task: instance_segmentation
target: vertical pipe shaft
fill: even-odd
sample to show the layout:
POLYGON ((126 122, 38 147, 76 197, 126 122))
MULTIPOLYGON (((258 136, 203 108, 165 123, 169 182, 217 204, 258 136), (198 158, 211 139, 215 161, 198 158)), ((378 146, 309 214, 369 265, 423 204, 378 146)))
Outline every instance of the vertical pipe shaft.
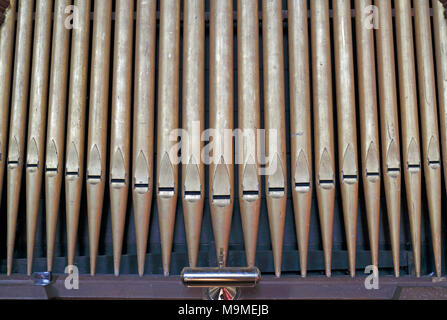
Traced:
POLYGON ((156 36, 156 1, 148 0, 138 0, 137 5, 136 34, 135 67, 134 118, 133 149, 132 165, 133 175, 133 186, 132 190, 135 218, 135 225, 137 246, 138 266, 138 272, 141 277, 144 273, 144 267, 146 254, 148 235, 149 222, 151 210, 153 187, 153 164, 154 142, 154 114, 155 92, 155 58, 156 36))
POLYGON ((117 0, 115 10, 116 14, 114 48, 113 76, 111 125, 110 168, 110 193, 113 241, 114 268, 115 276, 119 275, 125 221, 127 207, 130 167, 130 128, 131 122, 130 117, 131 103, 133 38, 134 6, 133 1, 123 0, 117 0))
MULTIPOLYGON (((356 17, 357 55, 357 65, 359 85, 360 129, 361 141, 362 178, 365 201, 369 235, 369 241, 372 261, 372 265, 378 267, 378 252, 379 230, 380 206, 380 162, 377 103, 376 80, 374 49, 373 24, 375 20, 370 21, 371 16, 372 0, 355 0, 356 17)), ((377 13, 373 11, 373 17, 377 13)))
POLYGON ((0 79, 4 79, 0 83, 0 205, 1 203, 1 197, 3 188, 6 153, 6 149, 8 137, 8 130, 10 106, 10 92, 12 80, 13 60, 14 39, 16 20, 16 3, 14 0, 9 10, 5 14, 5 21, 0 30, 0 48, 2 48, 0 52, 0 79))
POLYGON ((112 1, 108 0, 94 0, 94 20, 92 46, 91 79, 88 133, 87 156, 87 202, 89 233, 90 271, 93 276, 95 273, 103 203, 106 174, 106 162, 108 114, 109 80, 110 50, 112 11, 112 1))
POLYGON ((293 199, 297 239, 300 258, 300 264, 301 274, 304 278, 307 274, 307 266, 308 246, 310 219, 312 196, 312 170, 311 119, 310 107, 311 101, 310 83, 308 15, 307 0, 289 0, 288 5, 289 18, 288 23, 290 71, 290 100, 291 152, 293 199))
POLYGON ((40 0, 36 2, 36 8, 34 38, 34 46, 32 64, 28 128, 27 150, 26 171, 26 212, 27 234, 27 272, 29 276, 32 271, 33 254, 37 222, 37 218, 41 196, 42 176, 45 153, 45 135, 47 110, 49 63, 51 40, 52 10, 53 6, 51 0, 40 0))
POLYGON ((356 105, 354 71, 353 60, 354 62, 351 23, 351 9, 349 0, 339 0, 334 3, 335 65, 337 96, 338 147, 339 170, 343 207, 349 262, 349 268, 351 277, 355 277, 356 247, 357 214, 358 206, 358 173, 357 150, 356 105))
POLYGON ((379 27, 377 30, 377 46, 379 97, 382 146, 382 158, 383 174, 386 198, 388 218, 393 256, 394 272, 397 278, 399 275, 400 235, 400 211, 401 189, 400 151, 399 140, 399 128, 397 108, 396 77, 395 72, 393 30, 391 3, 389 0, 379 0, 375 2, 379 11, 379 27))
POLYGON ((447 181, 447 143, 444 143, 447 141, 447 12, 439 1, 433 1, 434 31, 436 55, 436 67, 438 91, 440 123, 441 131, 441 141, 445 142, 441 143, 442 147, 442 159, 444 171, 444 180, 447 181))
POLYGON ((268 160, 269 171, 266 176, 267 202, 271 237, 275 268, 275 274, 278 278, 281 273, 282 252, 284 233, 284 227, 286 211, 287 191, 287 175, 285 129, 285 101, 284 76, 283 33, 281 0, 263 0, 262 5, 262 12, 263 18, 262 25, 264 65, 264 97, 266 140, 266 157, 268 160))
POLYGON ((240 136, 239 147, 239 196, 247 266, 254 267, 255 261, 261 199, 260 189, 261 183, 259 174, 258 139, 257 131, 260 127, 260 80, 259 49, 259 33, 258 0, 238 0, 238 104, 240 136))
POLYGON ((56 0, 54 7, 54 17, 51 64, 48 115, 46 146, 45 175, 46 224, 47 240, 47 270, 52 272, 57 221, 58 217, 60 200, 60 195, 62 180, 65 143, 65 129, 66 97, 68 74, 69 36, 69 30, 65 26, 66 15, 65 8, 71 4, 71 0, 56 0))
POLYGON ((434 68, 429 2, 422 0, 414 0, 417 58, 419 85, 419 103, 421 115, 422 133, 422 143, 424 171, 431 227, 435 265, 435 270, 438 277, 441 276, 441 190, 441 154, 439 144, 436 92, 436 86, 434 68))
POLYGON ((68 266, 74 265, 74 260, 82 190, 84 174, 85 129, 86 125, 85 120, 87 104, 87 82, 89 50, 90 10, 90 0, 75 0, 74 4, 77 9, 77 17, 75 21, 72 38, 71 71, 69 89, 69 99, 67 129, 65 169, 66 211, 67 235, 67 246, 68 266))
POLYGON ((19 2, 18 8, 17 27, 12 97, 11 96, 10 123, 7 168, 7 274, 10 275, 12 271, 12 267, 17 218, 18 211, 23 167, 25 155, 25 138, 29 85, 31 53, 33 22, 33 7, 34 1, 28 0, 19 2))
POLYGON ((170 261, 173 239, 173 235, 176 211, 178 184, 178 171, 177 150, 170 136, 178 127, 179 99, 179 61, 180 57, 179 53, 180 49, 180 2, 175 0, 166 0, 161 2, 160 17, 159 83, 158 100, 157 166, 157 202, 162 248, 163 271, 165 276, 169 276, 170 261))
POLYGON ((405 179, 406 194, 409 217, 416 276, 420 277, 421 254, 420 250, 421 232, 421 178, 422 178, 421 165, 417 94, 416 82, 415 59, 413 40, 413 26, 411 8, 411 2, 404 0, 395 1, 396 12, 397 50, 399 78, 402 137, 403 168, 405 179))
POLYGON ((213 135, 213 147, 209 169, 210 204, 215 243, 218 257, 225 266, 227 254, 233 207, 233 180, 234 182, 232 135, 228 136, 225 130, 233 130, 233 10, 232 1, 222 0, 212 0, 210 11, 210 128, 214 130, 213 135))
POLYGON ((183 64, 184 69, 183 78, 183 129, 185 134, 182 138, 184 145, 182 149, 182 185, 183 189, 182 200, 188 249, 189 266, 195 267, 197 262, 204 204, 205 170, 201 157, 203 145, 201 141, 201 134, 204 130, 205 125, 204 110, 204 82, 205 60, 205 6, 203 0, 186 0, 184 9, 183 64))
POLYGON ((319 210, 323 244, 326 275, 330 278, 331 272, 332 238, 333 230, 333 223, 335 188, 335 177, 333 123, 332 84, 330 51, 329 2, 326 0, 316 0, 311 2, 312 46, 313 83, 314 91, 313 97, 314 113, 315 141, 315 171, 317 183, 317 195, 319 210))

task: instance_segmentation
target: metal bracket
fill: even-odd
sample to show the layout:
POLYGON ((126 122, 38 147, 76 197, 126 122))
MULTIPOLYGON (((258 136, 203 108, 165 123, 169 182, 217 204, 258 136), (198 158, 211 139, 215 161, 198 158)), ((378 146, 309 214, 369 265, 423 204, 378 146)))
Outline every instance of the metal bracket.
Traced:
POLYGON ((36 286, 41 286, 45 287, 49 285, 50 285, 52 277, 51 272, 36 272, 32 274, 32 276, 33 284, 36 286))
POLYGON ((219 256, 219 266, 216 268, 185 268, 182 270, 181 277, 183 284, 188 287, 205 288, 204 293, 204 298, 208 300, 238 300, 241 295, 241 287, 255 287, 261 278, 261 274, 258 268, 241 268, 223 267, 224 255, 222 249, 219 256))

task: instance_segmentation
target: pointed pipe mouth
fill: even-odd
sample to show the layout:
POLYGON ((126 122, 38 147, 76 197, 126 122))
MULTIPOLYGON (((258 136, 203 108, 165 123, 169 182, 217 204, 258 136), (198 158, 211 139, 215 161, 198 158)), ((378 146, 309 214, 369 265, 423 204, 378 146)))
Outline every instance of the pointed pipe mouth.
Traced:
POLYGON ((98 184, 100 183, 102 179, 101 175, 88 175, 87 178, 87 183, 91 184, 93 185, 98 184))
POLYGON ((380 177, 380 173, 378 171, 376 172, 366 171, 366 179, 371 182, 374 182, 378 181, 380 177))
POLYGON ((343 173, 342 178, 343 183, 350 184, 354 184, 358 182, 358 176, 356 175, 344 175, 343 173))
POLYGON ((433 169, 437 169, 440 168, 441 164, 440 161, 430 161, 429 159, 428 164, 428 166, 433 169))
POLYGON ((214 194, 212 197, 212 201, 213 205, 224 207, 230 204, 231 202, 231 194, 221 195, 214 194))
POLYGON ((126 179, 111 179, 111 187, 117 189, 118 189, 122 188, 126 186, 126 179))
POLYGON ((38 163, 28 163, 27 165, 26 163, 26 168, 28 172, 34 172, 38 171, 39 165, 38 163))
POLYGON ((48 167, 46 167, 45 172, 48 177, 53 177, 57 176, 58 172, 58 168, 48 167))
POLYGON ((71 170, 67 170, 65 175, 68 180, 74 180, 80 177, 80 173, 79 170, 75 171, 71 170))
POLYGON ((311 187, 311 183, 309 182, 296 182, 295 185, 295 191, 301 193, 305 193, 309 192, 311 187))
POLYGON ((185 190, 184 193, 184 199, 188 201, 193 202, 199 201, 202 197, 202 195, 201 191, 191 191, 185 190))
POLYGON ((259 269, 255 267, 243 268, 234 267, 214 268, 193 268, 187 267, 182 270, 181 275, 181 279, 183 284, 188 287, 200 287, 204 288, 213 287, 255 287, 261 278, 261 273, 259 269))
POLYGON ((268 195, 274 198, 282 198, 285 194, 285 188, 283 187, 269 187, 268 190, 268 195))
POLYGON ((334 180, 319 180, 319 185, 324 189, 331 189, 335 187, 335 185, 334 180))
POLYGON ((141 193, 143 194, 149 192, 150 188, 149 184, 147 183, 135 183, 133 187, 134 187, 134 189, 137 193, 141 193))
POLYGON ((17 168, 19 165, 19 160, 11 160, 7 162, 7 164, 8 168, 13 169, 17 168))
POLYGON ((259 199, 259 190, 243 190, 242 193, 242 198, 247 201, 249 202, 253 202, 259 199))
POLYGON ((399 167, 388 167, 387 170, 387 175, 392 177, 396 177, 400 175, 401 171, 399 167))
POLYGON ((421 167, 420 163, 416 164, 408 164, 407 167, 409 172, 420 172, 421 168, 421 167))
POLYGON ((175 194, 175 188, 173 187, 159 187, 158 190, 158 195, 163 198, 169 198, 174 196, 175 194))

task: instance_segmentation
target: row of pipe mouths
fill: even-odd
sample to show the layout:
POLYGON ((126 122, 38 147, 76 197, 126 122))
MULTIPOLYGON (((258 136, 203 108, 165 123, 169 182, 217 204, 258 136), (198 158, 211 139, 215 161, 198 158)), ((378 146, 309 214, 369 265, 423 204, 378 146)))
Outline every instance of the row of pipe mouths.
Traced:
POLYGON ((446 190, 441 186, 442 164, 447 179, 447 23, 441 1, 413 0, 389 0, 355 0, 351 8, 351 0, 311 0, 288 0, 287 25, 283 27, 282 0, 238 0, 236 9, 229 0, 211 0, 209 16, 209 114, 205 112, 205 40, 207 32, 204 0, 161 0, 159 9, 155 1, 101 0, 13 0, 0 33, 0 188, 6 184, 7 246, 7 273, 12 272, 20 193, 26 193, 26 217, 28 274, 32 272, 33 251, 41 189, 45 192, 47 271, 52 271, 56 229, 60 204, 65 198, 66 206, 68 264, 73 266, 82 190, 86 187, 91 275, 95 273, 102 212, 106 185, 110 193, 115 275, 119 274, 125 221, 128 201, 132 201, 134 210, 139 274, 143 275, 153 191, 158 209, 164 274, 168 276, 178 195, 181 191, 190 266, 196 267, 205 194, 205 169, 209 172, 209 197, 216 250, 225 267, 234 201, 234 157, 233 138, 225 135, 234 129, 234 103, 237 98, 238 126, 245 134, 239 143, 238 186, 247 267, 254 267, 261 198, 261 179, 265 179, 267 204, 276 276, 280 276, 288 184, 290 180, 302 277, 306 275, 309 227, 312 193, 316 188, 326 276, 331 276, 331 261, 335 189, 340 187, 351 277, 355 275, 357 215, 360 183, 364 194, 372 264, 379 266, 379 220, 381 185, 384 185, 395 275, 399 276, 401 193, 406 192, 416 274, 420 276, 421 254, 421 190, 424 183, 427 194, 436 275, 441 277, 441 198, 446 190), (213 130, 211 160, 206 166, 201 156, 205 146, 199 135, 204 131, 206 114, 213 130), (285 27, 288 34, 290 117, 286 117, 285 80, 283 37, 285 27), (178 128, 193 134, 182 135, 181 163, 178 159, 177 141, 171 134, 178 128), (265 165, 260 158, 261 138, 255 132, 260 128, 263 108, 265 165), (286 135, 290 135, 291 171, 287 174, 286 135), (233 57, 233 40, 237 32, 237 57, 233 57), (234 73, 233 60, 237 60, 237 77, 234 73), (182 79, 179 72, 181 57, 183 61, 182 79), (262 37, 262 59, 260 55, 260 33, 262 37), (179 112, 180 98, 182 105, 181 124, 179 112), (65 196, 60 193, 65 182, 65 196))

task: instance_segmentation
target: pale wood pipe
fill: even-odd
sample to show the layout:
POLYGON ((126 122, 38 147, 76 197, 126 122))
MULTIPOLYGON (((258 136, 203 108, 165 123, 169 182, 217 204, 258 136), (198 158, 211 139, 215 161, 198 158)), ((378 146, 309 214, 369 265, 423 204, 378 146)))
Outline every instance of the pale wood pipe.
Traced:
POLYGON ((261 184, 259 172, 259 141, 257 131, 260 127, 260 76, 259 45, 259 31, 258 0, 238 0, 238 22, 237 26, 238 40, 238 109, 240 134, 239 147, 239 203, 240 204, 247 267, 255 267, 255 262, 261 200, 261 184))
POLYGON ((126 0, 117 0, 115 9, 116 13, 115 30, 113 71, 112 94, 111 132, 110 153, 110 173, 109 180, 112 226, 114 266, 114 272, 117 277, 119 275, 123 240, 128 197, 130 166, 130 152, 131 100, 133 52, 133 44, 134 2, 126 0))
POLYGON ((66 7, 71 4, 71 0, 56 0, 54 7, 54 15, 52 49, 49 94, 46 145, 45 172, 45 194, 46 216, 47 252, 47 271, 52 272, 57 222, 58 218, 61 192, 62 180, 64 168, 65 132, 65 119, 67 106, 66 102, 68 75, 69 42, 70 30, 65 27, 66 16, 65 11, 66 7))
POLYGON ((436 275, 440 278, 442 270, 441 230, 441 155, 438 128, 435 73, 434 68, 434 59, 433 54, 429 2, 422 0, 414 0, 415 22, 415 30, 419 86, 419 105, 421 117, 422 130, 422 143, 424 172, 426 187, 430 220, 436 275))
POLYGON ((0 52, 0 79, 4 79, 0 83, 0 196, 2 193, 6 154, 6 149, 8 138, 8 129, 10 106, 10 92, 12 81, 14 40, 16 12, 16 4, 15 0, 9 10, 5 12, 5 21, 0 30, 0 46, 2 49, 0 52))
POLYGON ((376 31, 377 49, 378 72, 380 116, 382 145, 382 162, 384 183, 387 209, 393 258, 394 272, 395 276, 399 277, 400 235, 400 212, 401 190, 400 146, 399 135, 399 126, 397 108, 397 100, 394 47, 392 15, 391 2, 387 0, 378 0, 374 2, 377 5, 379 14, 379 27, 376 31))
POLYGON ((66 209, 67 239, 67 250, 68 266, 74 265, 75 252, 79 218, 82 190, 84 178, 85 130, 86 126, 87 98, 87 85, 90 36, 90 10, 91 4, 90 0, 75 0, 74 4, 78 9, 78 15, 77 26, 73 29, 72 36, 70 79, 69 88, 69 101, 67 119, 67 129, 65 171, 66 209))
POLYGON ((26 217, 27 239, 27 272, 29 276, 32 272, 33 254, 35 241, 38 211, 41 197, 42 181, 42 175, 44 166, 45 150, 45 135, 47 115, 48 83, 51 42, 51 33, 53 6, 53 1, 49 0, 36 1, 36 8, 34 38, 34 46, 32 62, 30 97, 28 124, 27 154, 26 163, 26 217))
POLYGON ((186 237, 187 241, 189 266, 194 268, 197 264, 205 194, 205 168, 201 156, 204 144, 201 139, 201 135, 205 127, 205 94, 205 84, 204 80, 205 74, 205 3, 201 0, 186 0, 184 4, 183 63, 183 105, 182 128, 187 135, 182 138, 182 204, 184 213, 186 237))
POLYGON ((93 22, 90 95, 89 116, 88 131, 86 176, 87 203, 89 234, 90 272, 93 276, 96 271, 96 267, 101 220, 103 205, 106 175, 108 112, 110 51, 112 12, 112 1, 108 0, 94 0, 94 15, 93 22))
POLYGON ((158 95, 158 119, 157 124, 158 128, 157 139, 157 202, 162 250, 162 254, 163 272, 165 276, 169 275, 170 264, 176 211, 178 187, 178 171, 177 150, 175 147, 176 142, 172 140, 170 136, 178 127, 179 99, 179 72, 180 50, 180 2, 175 0, 166 0, 161 2, 160 17, 160 31, 158 95))
POLYGON ((137 0, 136 34, 135 69, 135 79, 133 133, 133 152, 132 159, 133 181, 132 190, 134 211, 138 266, 138 272, 141 277, 144 273, 144 269, 148 237, 148 232, 152 201, 153 187, 154 121, 155 89, 155 59, 156 37, 156 1, 137 0))
MULTIPOLYGON (((441 141, 446 142, 447 140, 447 18, 447 11, 443 11, 447 4, 444 4, 444 9, 440 2, 434 0, 433 4, 434 28, 434 34, 436 57, 436 71, 438 78, 438 97, 441 133, 441 141)), ((442 160, 444 167, 444 180, 447 181, 447 143, 441 143, 442 147, 442 160)))
POLYGON ((213 138, 214 147, 211 153, 211 162, 209 168, 209 189, 211 213, 217 257, 222 259, 221 263, 225 266, 226 262, 234 201, 233 196, 234 191, 233 186, 234 179, 233 162, 233 151, 231 137, 226 138, 224 130, 233 130, 233 10, 232 1, 222 0, 215 0, 211 2, 210 15, 210 128, 215 130, 213 138))
POLYGON ((356 102, 355 91, 354 68, 353 62, 354 58, 352 39, 351 20, 351 11, 350 0, 339 0, 334 2, 334 22, 335 64, 337 107, 338 147, 339 174, 342 197, 344 220, 348 253, 349 270, 351 277, 355 277, 356 263, 356 242, 358 199, 358 188, 359 174, 357 156, 358 152, 357 147, 356 102))
POLYGON ((330 31, 329 2, 325 0, 315 0, 311 2, 311 15, 313 86, 314 90, 313 94, 314 116, 315 140, 315 174, 317 182, 316 186, 324 253, 325 269, 327 277, 331 277, 331 267, 333 224, 335 193, 335 168, 333 115, 331 63, 330 52, 330 31))
POLYGON ((307 0, 288 0, 288 11, 289 13, 288 22, 290 77, 290 112, 292 173, 291 173, 293 190, 292 191, 297 238, 300 260, 301 274, 304 278, 307 274, 307 263, 310 221, 310 217, 312 198, 312 183, 313 177, 312 170, 311 115, 310 110, 311 98, 310 85, 309 54, 308 23, 308 15, 307 0))
POLYGON ((402 140, 403 166, 405 181, 407 204, 408 210, 416 276, 420 277, 421 259, 421 178, 422 180, 419 128, 416 74, 415 65, 415 58, 413 40, 413 27, 411 7, 411 3, 406 0, 399 0, 395 2, 396 8, 397 55, 399 76, 400 103, 401 113, 402 140))
POLYGON ((365 8, 372 6, 372 0, 355 0, 356 20, 357 64, 359 92, 360 125, 362 174, 362 178, 368 224, 369 242, 371 254, 372 265, 378 267, 379 220, 380 216, 380 154, 379 145, 377 101, 375 60, 374 49, 374 38, 373 29, 364 27, 370 22, 368 18, 364 13, 365 8))
POLYGON ((18 6, 17 23, 17 29, 12 93, 10 111, 10 123, 7 166, 7 273, 9 276, 12 272, 14 249, 15 238, 22 177, 22 171, 25 159, 25 138, 29 87, 30 69, 33 23, 33 1, 20 1, 18 6))
POLYGON ((285 128, 285 99, 284 78, 282 8, 281 0, 263 0, 262 5, 262 26, 264 63, 264 100, 266 139, 266 156, 268 163, 266 166, 269 171, 265 176, 267 205, 276 277, 280 277, 281 273, 285 217, 286 213, 287 191, 287 174, 285 128))

